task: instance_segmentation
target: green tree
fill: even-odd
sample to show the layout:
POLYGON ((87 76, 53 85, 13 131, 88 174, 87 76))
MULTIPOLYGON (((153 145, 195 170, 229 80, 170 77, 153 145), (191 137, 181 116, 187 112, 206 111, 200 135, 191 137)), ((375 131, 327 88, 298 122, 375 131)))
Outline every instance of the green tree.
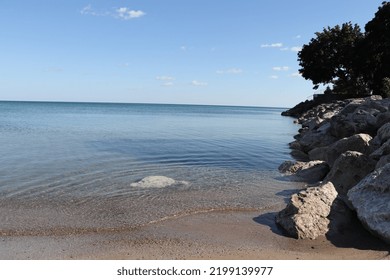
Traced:
POLYGON ((352 88, 360 88, 362 81, 355 70, 354 63, 355 57, 355 46, 364 37, 358 25, 350 23, 343 23, 342 26, 337 25, 332 28, 328 27, 323 29, 323 31, 315 33, 316 37, 312 39, 308 44, 303 46, 302 50, 298 54, 298 60, 301 67, 300 72, 304 78, 312 81, 315 89, 321 84, 334 84, 334 90, 344 91, 348 91, 352 88))
POLYGON ((384 1, 375 14, 374 18, 365 25, 365 35, 364 40, 361 41, 358 46, 358 64, 356 67, 361 73, 368 84, 375 94, 382 94, 382 90, 383 82, 386 77, 390 77, 390 2, 384 1))

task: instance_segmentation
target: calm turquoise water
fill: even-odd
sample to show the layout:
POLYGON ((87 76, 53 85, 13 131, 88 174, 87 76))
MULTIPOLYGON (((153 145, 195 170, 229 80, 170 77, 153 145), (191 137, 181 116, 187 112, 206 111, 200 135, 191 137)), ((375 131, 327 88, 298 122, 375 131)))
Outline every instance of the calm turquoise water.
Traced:
POLYGON ((115 228, 136 226, 174 215, 213 209, 260 209, 281 202, 283 197, 276 194, 286 189, 296 188, 295 184, 280 180, 277 168, 282 161, 290 159, 287 143, 291 140, 297 129, 291 119, 280 116, 282 109, 271 108, 175 105, 23 102, 0 102, 0 230, 45 230, 59 228, 115 228), (161 188, 132 187, 131 184, 145 177, 157 175, 188 182, 161 188))

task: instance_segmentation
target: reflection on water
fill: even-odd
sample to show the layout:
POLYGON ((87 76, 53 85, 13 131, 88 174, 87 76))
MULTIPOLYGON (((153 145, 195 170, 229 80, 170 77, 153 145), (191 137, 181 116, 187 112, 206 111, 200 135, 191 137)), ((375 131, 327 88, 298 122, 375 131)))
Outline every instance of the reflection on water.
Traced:
POLYGON ((176 214, 213 209, 257 209, 284 201, 274 193, 290 188, 296 188, 296 184, 274 179, 278 177, 277 166, 284 160, 289 159, 287 144, 296 130, 290 119, 279 116, 282 109, 243 107, 169 105, 63 103, 0 102, 0 198, 0 231, 13 230, 41 229, 45 231, 55 228, 115 228, 136 226, 176 214), (174 184, 165 188, 137 188, 133 183, 147 176, 165 176, 188 184, 174 184))

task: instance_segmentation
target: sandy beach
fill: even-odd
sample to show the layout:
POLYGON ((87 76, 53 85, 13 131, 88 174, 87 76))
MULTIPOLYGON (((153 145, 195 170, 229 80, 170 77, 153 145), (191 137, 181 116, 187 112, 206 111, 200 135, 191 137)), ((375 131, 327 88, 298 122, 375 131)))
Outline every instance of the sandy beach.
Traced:
POLYGON ((313 240, 298 240, 287 237, 275 226, 274 217, 278 208, 268 209, 263 214, 256 211, 214 211, 171 218, 135 229, 107 230, 96 232, 76 233, 72 234, 59 232, 51 235, 7 236, 2 236, 0 244, 0 259, 7 259, 163 259, 285 259, 289 260, 302 259, 347 259, 352 260, 359 259, 366 260, 389 259, 390 246, 370 235, 357 223, 350 226, 336 237, 329 236, 313 240))

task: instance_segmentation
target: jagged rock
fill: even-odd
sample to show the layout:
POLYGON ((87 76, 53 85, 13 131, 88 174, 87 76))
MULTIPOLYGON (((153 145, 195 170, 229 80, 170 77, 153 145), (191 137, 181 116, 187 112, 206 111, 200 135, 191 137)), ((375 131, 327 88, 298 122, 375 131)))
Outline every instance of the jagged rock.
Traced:
POLYGON ((302 136, 299 140, 299 142, 301 145, 304 152, 308 152, 313 149, 316 148, 320 147, 327 146, 337 141, 337 139, 331 135, 325 132, 314 130, 313 131, 309 131, 302 136))
POLYGON ((347 115, 352 113, 356 111, 356 109, 360 107, 364 100, 365 99, 357 99, 353 100, 343 108, 340 112, 341 115, 347 115))
POLYGON ((359 219, 366 228, 371 232, 388 243, 390 243, 390 163, 381 168, 376 170, 370 174, 348 192, 348 198, 353 207, 356 211, 359 219))
POLYGON ((390 154, 390 139, 388 140, 376 150, 374 152, 370 154, 370 158, 375 159, 373 160, 378 160, 382 157, 390 154))
POLYGON ((357 133, 357 129, 355 124, 352 122, 346 119, 346 117, 342 115, 336 115, 331 119, 330 126, 330 134, 334 137, 338 139, 339 139, 351 136, 357 133))
POLYGON ((355 151, 367 154, 370 152, 370 142, 373 138, 367 134, 357 134, 352 136, 338 140, 338 141, 326 147, 322 147, 316 148, 312 150, 308 153, 310 160, 319 160, 326 161, 330 167, 332 166, 337 158, 343 153, 347 151, 355 151))
POLYGON ((332 205, 337 196, 337 193, 332 183, 328 183, 317 187, 312 187, 293 195, 289 203, 285 209, 277 214, 276 221, 289 235, 299 239, 314 239, 327 233, 329 229, 329 221, 328 217, 331 211, 332 205))
POLYGON ((383 126, 385 124, 389 122, 390 122, 390 112, 388 111, 386 112, 385 112, 378 114, 376 122, 376 127, 379 128, 383 126))
POLYGON ((322 180, 326 175, 329 171, 329 167, 326 163, 322 161, 298 162, 287 161, 279 166, 279 171, 288 175, 295 175, 290 179, 295 180, 302 180, 309 183, 314 183, 322 180))
POLYGON ((329 146, 326 150, 325 156, 325 160, 331 167, 336 159, 343 153, 347 151, 356 151, 364 154, 368 153, 369 147, 369 143, 373 137, 367 134, 357 134, 355 135, 341 139, 329 146))
POLYGON ((381 126, 377 132, 377 137, 381 144, 385 142, 390 139, 390 123, 387 123, 382 126, 381 126))
POLYGON ((316 117, 311 119, 310 119, 302 123, 302 127, 306 127, 310 130, 312 130, 316 128, 318 128, 319 124, 324 121, 322 120, 324 119, 318 118, 320 117, 316 117))
MULTIPOLYGON (((318 228, 337 227, 337 223, 342 224, 340 233, 348 223, 352 215, 345 205, 346 203, 351 209, 356 208, 363 223, 374 233, 389 242, 390 230, 390 199, 389 195, 390 169, 390 98, 383 99, 379 96, 372 96, 367 98, 351 99, 340 101, 334 101, 314 107, 314 103, 310 104, 313 108, 299 113, 297 122, 302 125, 298 135, 294 136, 297 141, 292 145, 293 153, 297 156, 307 155, 312 162, 325 161, 332 167, 323 182, 332 184, 339 194, 337 199, 333 203, 327 220, 317 219, 315 205, 307 202, 316 192, 306 191, 293 196, 292 200, 286 209, 279 213, 277 220, 280 225, 288 231, 290 235, 300 238, 316 238, 318 232, 318 228), (356 187, 361 186, 363 178, 375 169, 380 173, 377 177, 387 184, 381 191, 371 190, 368 186, 361 189, 354 199, 360 201, 359 207, 351 204, 347 197, 356 187)), ((298 174, 313 167, 304 169, 292 163, 287 169, 293 174, 298 174)), ((314 199, 320 199, 323 195, 317 190, 318 196, 314 199)), ((330 230, 327 234, 337 234, 337 231, 330 230)))
POLYGON ((344 197, 350 189, 355 185, 375 168, 376 162, 365 155, 361 153, 353 151, 347 151, 339 156, 339 157, 334 163, 328 175, 325 177, 324 182, 332 182, 340 196, 344 197))
POLYGON ((299 142, 297 141, 292 141, 294 142, 290 142, 289 145, 290 148, 296 150, 302 150, 302 148, 299 142))
POLYGON ((375 167, 375 169, 378 169, 383 167, 387 164, 390 163, 390 154, 388 155, 386 155, 380 158, 380 159, 377 163, 375 167))
POLYGON ((377 122, 376 116, 379 112, 378 110, 371 108, 361 106, 363 107, 358 108, 349 118, 354 123, 355 127, 357 133, 363 132, 368 134, 375 135, 376 130, 377 130, 376 126, 376 122, 377 122))
POLYGON ((314 150, 309 151, 308 155, 310 160, 313 161, 318 160, 322 161, 326 161, 327 159, 327 152, 328 146, 324 146, 326 147, 321 147, 313 149, 314 150))
POLYGON ((295 160, 300 161, 309 161, 309 156, 304 152, 300 150, 292 149, 290 153, 290 154, 295 160))
POLYGON ((318 128, 317 131, 319 133, 328 133, 330 129, 330 121, 326 120, 327 121, 322 122, 318 128))

